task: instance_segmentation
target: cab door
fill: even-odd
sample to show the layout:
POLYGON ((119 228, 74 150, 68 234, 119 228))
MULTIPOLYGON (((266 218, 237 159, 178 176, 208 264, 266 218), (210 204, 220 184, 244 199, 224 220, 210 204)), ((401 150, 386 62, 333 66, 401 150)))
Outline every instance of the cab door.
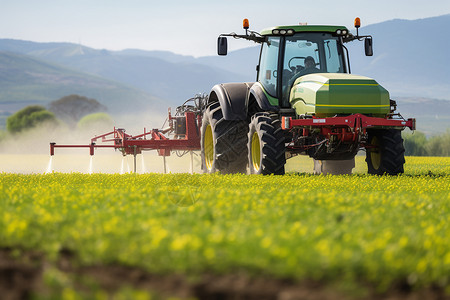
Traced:
POLYGON ((280 37, 276 36, 272 37, 268 37, 266 42, 263 43, 261 52, 258 76, 257 80, 261 83, 266 93, 268 93, 271 97, 278 98, 278 90, 279 86, 278 81, 279 76, 278 71, 279 62, 280 42, 280 37))

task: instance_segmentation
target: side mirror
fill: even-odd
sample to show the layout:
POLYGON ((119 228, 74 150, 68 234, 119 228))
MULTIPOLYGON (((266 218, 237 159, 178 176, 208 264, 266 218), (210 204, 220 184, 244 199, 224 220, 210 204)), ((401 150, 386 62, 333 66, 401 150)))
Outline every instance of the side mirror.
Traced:
POLYGON ((372 39, 370 36, 369 38, 365 38, 364 42, 365 46, 365 55, 368 56, 373 56, 373 52, 372 39))
POLYGON ((224 56, 227 55, 227 38, 222 36, 221 35, 218 39, 218 55, 224 56))

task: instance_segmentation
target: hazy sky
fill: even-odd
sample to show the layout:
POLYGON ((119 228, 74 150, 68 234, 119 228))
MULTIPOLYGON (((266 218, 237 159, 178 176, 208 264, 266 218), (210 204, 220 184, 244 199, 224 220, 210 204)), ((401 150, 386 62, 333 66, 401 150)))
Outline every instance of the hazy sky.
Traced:
MULTIPOLYGON (((363 26, 396 18, 405 19, 417 19, 441 15, 450 13, 450 0, 307 0, 286 1, 250 0, 224 0, 218 1, 208 0, 175 0, 169 1, 133 0, 0 0, 0 38, 9 38, 45 42, 67 42, 78 43, 98 49, 119 50, 129 48, 149 50, 167 50, 180 54, 199 56, 216 54, 216 39, 219 34, 233 32, 242 33, 242 18, 250 19, 250 29, 257 31, 276 25, 290 25, 305 21, 309 24, 335 24, 353 27, 353 19, 359 15, 363 26)), ((229 41, 231 50, 249 45, 244 42, 229 41)))

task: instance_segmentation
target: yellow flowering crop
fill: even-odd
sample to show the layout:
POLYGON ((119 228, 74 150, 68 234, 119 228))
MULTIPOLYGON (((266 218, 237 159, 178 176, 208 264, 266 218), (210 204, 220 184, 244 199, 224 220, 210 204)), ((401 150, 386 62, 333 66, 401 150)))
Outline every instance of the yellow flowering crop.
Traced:
POLYGON ((116 175, 98 174, 62 174, 34 175, 0 174, 0 247, 18 247, 42 251, 55 260, 61 249, 70 249, 75 252, 80 264, 121 264, 143 268, 151 272, 174 272, 188 274, 244 272, 260 276, 270 276, 297 280, 310 279, 328 282, 347 280, 353 282, 368 282, 383 290, 400 281, 415 287, 434 286, 447 287, 450 280, 450 160, 446 158, 408 158, 404 175, 393 177, 358 174, 349 176, 316 176, 308 174, 293 174, 282 176, 175 174, 116 175))

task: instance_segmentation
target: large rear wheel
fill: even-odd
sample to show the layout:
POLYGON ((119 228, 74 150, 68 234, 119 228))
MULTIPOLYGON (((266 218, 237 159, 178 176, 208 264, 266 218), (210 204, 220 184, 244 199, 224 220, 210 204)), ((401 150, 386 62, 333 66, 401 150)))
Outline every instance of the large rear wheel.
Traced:
POLYGON ((286 162, 285 153, 285 138, 284 133, 281 128, 281 123, 277 115, 270 115, 267 113, 257 113, 252 118, 252 120, 249 126, 248 141, 248 157, 250 173, 253 174, 262 174, 266 175, 271 174, 282 175, 286 172, 284 166, 286 162))
POLYGON ((247 137, 248 125, 246 121, 236 120, 229 121, 224 119, 220 104, 217 102, 212 104, 205 110, 202 121, 201 136, 201 146, 202 166, 204 173, 209 173, 220 172, 224 174, 235 173, 246 173, 247 167, 247 137))
POLYGON ((378 175, 388 174, 389 175, 396 175, 404 172, 404 165, 405 161, 404 156, 405 149, 404 148, 400 130, 388 129, 390 130, 373 130, 368 132, 369 136, 369 143, 370 147, 366 150, 366 160, 368 167, 368 173, 378 175))

